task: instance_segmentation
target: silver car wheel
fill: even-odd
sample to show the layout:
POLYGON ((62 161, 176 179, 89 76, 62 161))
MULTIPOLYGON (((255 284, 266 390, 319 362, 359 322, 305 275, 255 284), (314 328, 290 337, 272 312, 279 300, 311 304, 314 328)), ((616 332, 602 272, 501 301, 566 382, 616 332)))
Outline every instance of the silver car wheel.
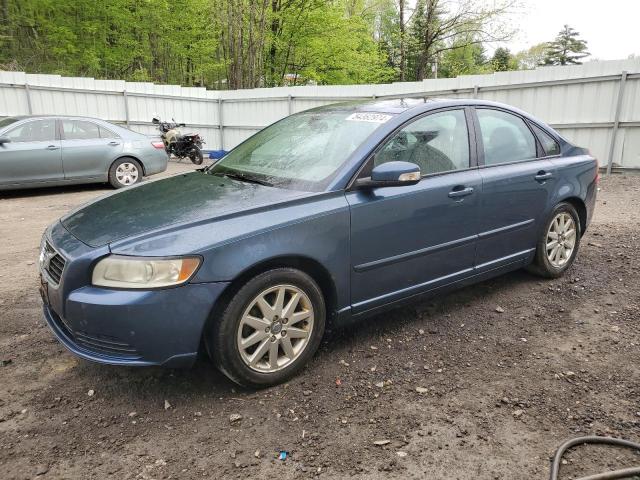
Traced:
POLYGON ((576 225, 572 216, 564 211, 556 215, 552 221, 547 233, 546 240, 546 251, 547 257, 552 266, 556 268, 561 268, 568 262, 572 255, 576 244, 576 225))
POLYGON ((139 172, 138 167, 134 164, 130 162, 122 162, 117 168, 115 174, 116 178, 120 184, 125 185, 130 185, 135 184, 139 176, 139 172))
POLYGON ((314 326, 314 310, 308 295, 298 287, 291 285, 278 285, 264 290, 253 299, 243 313, 237 332, 237 347, 243 362, 251 369, 261 373, 272 373, 291 365, 302 353, 309 343, 314 326))

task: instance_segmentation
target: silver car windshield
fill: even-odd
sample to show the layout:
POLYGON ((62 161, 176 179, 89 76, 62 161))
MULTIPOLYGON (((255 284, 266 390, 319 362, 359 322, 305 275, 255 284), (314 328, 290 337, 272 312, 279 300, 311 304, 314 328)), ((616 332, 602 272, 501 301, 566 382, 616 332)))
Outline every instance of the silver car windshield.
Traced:
POLYGON ((350 111, 339 111, 304 112, 290 116, 262 130, 234 149, 207 172, 212 174, 227 175, 246 180, 286 188, 305 190, 317 190, 322 188, 340 168, 357 147, 362 144, 367 137, 384 123, 392 118, 392 114, 373 112, 357 112, 350 111))

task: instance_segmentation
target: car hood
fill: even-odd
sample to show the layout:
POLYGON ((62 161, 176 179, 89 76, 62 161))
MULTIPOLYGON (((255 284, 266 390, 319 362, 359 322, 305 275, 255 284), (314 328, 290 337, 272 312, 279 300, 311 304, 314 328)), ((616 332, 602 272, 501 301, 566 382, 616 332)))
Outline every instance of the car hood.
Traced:
POLYGON ((255 209, 309 195, 310 193, 272 187, 211 175, 196 171, 144 184, 104 197, 84 206, 61 219, 62 224, 77 238, 88 245, 96 247, 172 225, 189 223, 216 218, 238 212, 247 212, 255 209))

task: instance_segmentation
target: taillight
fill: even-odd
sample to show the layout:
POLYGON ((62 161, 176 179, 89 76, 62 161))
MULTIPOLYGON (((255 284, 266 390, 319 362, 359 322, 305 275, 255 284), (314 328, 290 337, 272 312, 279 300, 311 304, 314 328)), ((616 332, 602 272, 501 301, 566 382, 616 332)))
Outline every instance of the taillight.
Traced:
POLYGON ((164 143, 161 141, 152 141, 151 143, 154 148, 159 149, 164 149, 164 143))

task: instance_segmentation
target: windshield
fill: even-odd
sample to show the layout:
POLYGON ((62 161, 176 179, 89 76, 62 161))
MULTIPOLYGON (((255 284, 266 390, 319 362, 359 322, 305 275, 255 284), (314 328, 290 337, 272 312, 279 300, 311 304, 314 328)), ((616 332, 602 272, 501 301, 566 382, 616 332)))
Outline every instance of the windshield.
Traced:
POLYGON ((20 119, 13 117, 6 117, 8 118, 1 119, 0 122, 0 129, 2 129, 18 121, 20 119))
POLYGON ((208 170, 209 174, 227 175, 241 179, 285 188, 316 191, 323 189, 356 148, 375 130, 391 118, 392 114, 367 112, 343 111, 304 112, 290 116, 262 130, 235 148, 221 160, 208 170))

